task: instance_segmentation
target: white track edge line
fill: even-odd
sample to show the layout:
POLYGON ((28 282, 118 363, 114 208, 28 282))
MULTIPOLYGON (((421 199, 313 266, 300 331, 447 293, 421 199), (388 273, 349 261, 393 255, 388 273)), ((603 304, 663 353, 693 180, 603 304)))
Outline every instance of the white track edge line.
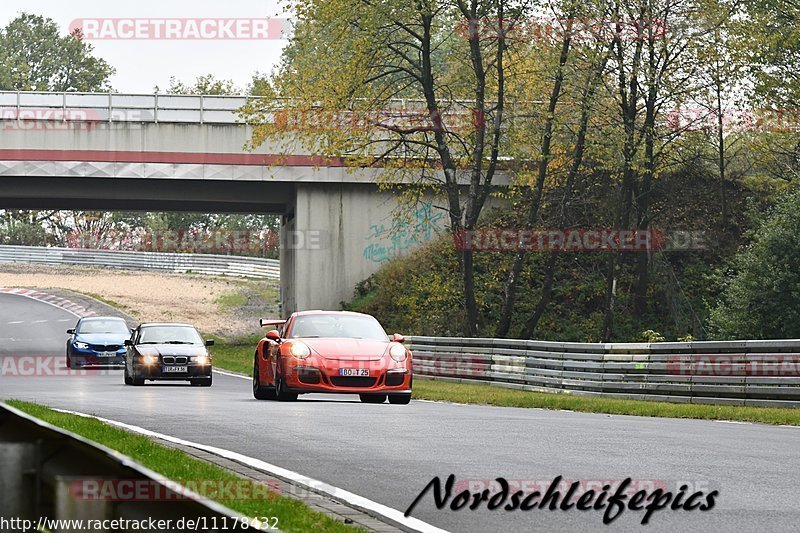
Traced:
POLYGON ((249 382, 252 378, 244 375, 226 371, 217 369, 218 368, 212 368, 212 371, 219 374, 227 376, 234 377, 247 380, 249 382))
POLYGON ((54 408, 55 411, 93 419, 143 435, 173 443, 194 448, 228 459, 239 462, 256 469, 275 476, 286 479, 314 491, 323 493, 346 502, 354 507, 368 510, 404 526, 423 533, 448 533, 447 531, 412 517, 405 517, 402 512, 345 490, 269 463, 222 448, 201 444, 156 432, 137 426, 75 411, 54 408))

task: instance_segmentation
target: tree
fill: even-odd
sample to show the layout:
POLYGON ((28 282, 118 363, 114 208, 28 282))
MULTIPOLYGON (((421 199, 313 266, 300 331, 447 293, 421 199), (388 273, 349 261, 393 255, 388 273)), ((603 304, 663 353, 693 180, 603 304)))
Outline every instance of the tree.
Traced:
POLYGON ((85 92, 110 90, 110 78, 116 71, 107 62, 92 55, 93 47, 83 40, 80 29, 61 37, 56 22, 51 19, 29 14, 21 14, 0 31, 0 89, 18 91, 74 91, 85 92))
MULTIPOLYGON (((286 137, 286 123, 275 124, 275 114, 291 115, 294 119, 315 114, 322 118, 287 143, 299 142, 319 155, 348 158, 352 164, 383 165, 387 170, 387 184, 410 183, 411 199, 417 199, 426 189, 446 198, 441 208, 448 214, 450 231, 457 236, 475 228, 492 189, 502 156, 508 97, 505 82, 514 74, 514 49, 521 45, 505 37, 517 21, 531 11, 531 1, 446 1, 424 0, 405 4, 349 0, 300 0, 295 6, 299 21, 275 81, 276 99, 253 101, 243 114, 254 127, 253 148, 276 136, 286 137), (398 98, 415 100, 415 110, 398 108, 398 98), (342 123, 366 123, 359 131, 342 123)), ((464 294, 465 333, 475 335, 480 317, 475 295, 473 251, 461 247, 456 251, 464 294)))
MULTIPOLYGON (((193 84, 186 84, 178 80, 174 77, 170 77, 170 84, 167 90, 167 94, 188 95, 238 95, 243 93, 237 88, 232 80, 224 80, 218 79, 212 74, 198 76, 193 84)), ((155 86, 155 92, 159 92, 159 87, 155 86)))
POLYGON ((800 240, 796 231, 800 224, 800 191, 795 190, 784 194, 777 204, 772 215, 753 231, 753 241, 739 252, 726 275, 725 285, 720 299, 712 313, 712 325, 716 337, 722 339, 755 339, 800 338, 800 271, 797 267, 797 259, 800 255, 800 240))

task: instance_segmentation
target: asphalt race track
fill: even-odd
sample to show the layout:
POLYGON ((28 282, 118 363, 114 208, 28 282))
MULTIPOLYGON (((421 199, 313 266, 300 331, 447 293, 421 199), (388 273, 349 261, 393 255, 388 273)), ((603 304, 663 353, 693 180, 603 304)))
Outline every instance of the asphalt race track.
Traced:
MULTIPOLYGON (((644 512, 626 510, 608 530, 649 531, 795 531, 800 518, 800 428, 702 421, 646 418, 448 404, 416 401, 407 406, 362 404, 348 396, 307 395, 294 404, 253 400, 248 380, 217 374, 212 388, 195 388, 183 383, 125 387, 121 371, 81 376, 0 376, 0 397, 35 401, 49 406, 89 413, 191 441, 235 451, 286 468, 404 511, 433 477, 455 474, 458 480, 486 480, 501 477, 530 486, 561 475, 570 480, 620 480, 626 478, 657 481, 675 492, 681 483, 692 483, 703 491, 718 490, 717 504, 711 512, 662 510, 654 514, 647 526, 639 525, 644 512)), ((603 528, 602 511, 496 510, 437 510, 430 492, 413 512, 414 517, 449 531, 577 531, 603 528)), ((30 355, 63 357, 67 330, 77 319, 67 311, 16 295, 0 294, 0 358, 30 355)))

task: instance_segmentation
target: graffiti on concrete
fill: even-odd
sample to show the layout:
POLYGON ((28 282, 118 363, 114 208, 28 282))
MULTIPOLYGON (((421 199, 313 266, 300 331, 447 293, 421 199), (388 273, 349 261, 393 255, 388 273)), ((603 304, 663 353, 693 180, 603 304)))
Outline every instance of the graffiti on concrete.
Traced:
POLYGON ((384 223, 374 224, 370 226, 369 234, 366 239, 368 243, 363 250, 363 255, 367 260, 378 263, 389 260, 406 250, 412 248, 432 239, 443 229, 442 220, 445 215, 441 212, 435 212, 430 202, 423 202, 415 209, 410 220, 394 219, 388 226, 384 223))

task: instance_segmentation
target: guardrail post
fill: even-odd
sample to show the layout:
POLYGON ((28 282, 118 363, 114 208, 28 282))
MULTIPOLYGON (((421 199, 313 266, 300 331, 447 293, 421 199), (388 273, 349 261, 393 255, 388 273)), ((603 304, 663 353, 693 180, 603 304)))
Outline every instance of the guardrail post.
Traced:
POLYGON ((109 92, 108 95, 108 122, 111 123, 113 122, 112 116, 113 106, 112 101, 113 93, 109 92))
MULTIPOLYGON (((76 490, 76 483, 82 482, 85 478, 70 476, 55 476, 54 503, 55 520, 78 520, 82 521, 111 519, 113 515, 112 503, 109 499, 91 498, 82 493, 80 489, 76 490)), ((79 529, 60 529, 58 533, 71 533, 79 529)), ((92 481, 102 482, 104 479, 93 478, 92 481)), ((110 529, 96 529, 93 531, 110 531, 110 529)), ((104 478, 110 481, 114 481, 109 478, 104 478)))
POLYGON ((200 95, 200 110, 199 108, 200 115, 199 117, 201 126, 204 122, 204 95, 200 95))
POLYGON ((6 442, 0 442, 0 507, 4 516, 23 517, 32 517, 36 499, 36 462, 37 448, 34 443, 6 442))
POLYGON ((154 123, 158 124, 158 100, 159 96, 157 92, 154 96, 154 123))

